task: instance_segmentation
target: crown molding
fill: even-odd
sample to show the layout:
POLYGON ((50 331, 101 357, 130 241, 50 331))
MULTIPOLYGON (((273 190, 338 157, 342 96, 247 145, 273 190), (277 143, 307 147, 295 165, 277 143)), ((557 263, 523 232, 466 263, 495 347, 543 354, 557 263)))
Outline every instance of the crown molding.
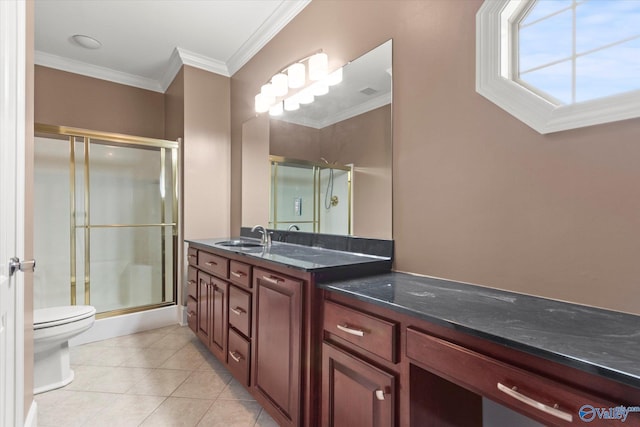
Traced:
POLYGON ((337 112, 321 120, 289 118, 285 115, 280 117, 273 117, 275 119, 298 125, 320 129, 351 118, 392 103, 392 94, 390 92, 381 95, 349 108, 337 112))
POLYGON ((215 60, 205 56, 177 47, 176 50, 178 53, 183 65, 187 65, 207 71, 229 77, 231 76, 227 64, 221 61, 215 60))
POLYGON ((40 51, 35 51, 35 56, 34 60, 35 64, 68 72, 87 76, 99 79, 158 92, 164 92, 159 82, 153 79, 146 78, 122 72, 107 68, 89 64, 40 51))
POLYGON ((312 1, 310 0, 300 0, 296 1, 282 1, 278 7, 272 14, 236 52, 229 59, 226 64, 230 74, 228 75, 233 75, 240 69, 276 35, 283 28, 312 1))

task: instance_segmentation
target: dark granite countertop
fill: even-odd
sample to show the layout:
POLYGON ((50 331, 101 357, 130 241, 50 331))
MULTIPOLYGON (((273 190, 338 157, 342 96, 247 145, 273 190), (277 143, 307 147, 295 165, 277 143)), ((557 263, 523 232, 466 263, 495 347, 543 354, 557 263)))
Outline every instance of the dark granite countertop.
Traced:
POLYGON ((387 271, 391 270, 391 257, 377 256, 295 244, 278 242, 273 242, 270 247, 253 247, 243 248, 223 246, 218 243, 233 240, 241 240, 256 243, 260 240, 243 237, 239 238, 217 238, 184 240, 195 245, 206 248, 214 248, 257 259, 265 260, 288 267, 310 272, 321 272, 344 268, 360 269, 363 273, 387 271))
POLYGON ((338 292, 437 324, 448 327, 543 358, 640 388, 640 316, 601 309, 456 282, 402 273, 390 273, 350 280, 326 282, 317 286, 325 289, 338 292))

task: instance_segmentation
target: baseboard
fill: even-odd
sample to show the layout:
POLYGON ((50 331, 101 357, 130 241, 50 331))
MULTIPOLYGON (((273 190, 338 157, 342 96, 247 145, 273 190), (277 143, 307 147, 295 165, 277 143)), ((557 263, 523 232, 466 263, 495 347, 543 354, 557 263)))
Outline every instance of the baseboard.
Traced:
POLYGON ((181 326, 186 326, 187 324, 187 308, 184 306, 180 305, 179 308, 179 322, 181 326))
POLYGON ((133 313, 96 320, 91 328, 87 331, 69 341, 69 346, 74 346, 144 331, 157 328, 184 323, 183 319, 182 306, 174 305, 168 307, 164 307, 146 311, 133 313))

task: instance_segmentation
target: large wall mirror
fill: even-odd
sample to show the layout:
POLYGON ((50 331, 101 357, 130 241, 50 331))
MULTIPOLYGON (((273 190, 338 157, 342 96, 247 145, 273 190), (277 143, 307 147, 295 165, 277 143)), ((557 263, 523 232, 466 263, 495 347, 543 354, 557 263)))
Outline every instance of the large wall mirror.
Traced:
POLYGON ((287 229, 334 234, 347 234, 364 237, 392 239, 392 41, 390 40, 343 66, 343 82, 331 88, 328 94, 316 97, 315 101, 295 111, 286 111, 280 116, 261 115, 244 123, 242 147, 242 225, 248 227, 258 224, 267 224, 269 228, 287 229))

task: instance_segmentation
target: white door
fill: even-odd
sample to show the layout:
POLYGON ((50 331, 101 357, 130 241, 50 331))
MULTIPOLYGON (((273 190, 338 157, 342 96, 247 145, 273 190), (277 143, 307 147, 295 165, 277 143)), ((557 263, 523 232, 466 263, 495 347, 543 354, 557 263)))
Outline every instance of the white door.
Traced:
POLYGON ((11 257, 23 257, 24 247, 24 175, 25 153, 25 41, 26 35, 25 2, 21 0, 0 0, 0 427, 24 426, 24 346, 23 325, 24 321, 23 278, 21 273, 11 275, 9 263, 11 257))

